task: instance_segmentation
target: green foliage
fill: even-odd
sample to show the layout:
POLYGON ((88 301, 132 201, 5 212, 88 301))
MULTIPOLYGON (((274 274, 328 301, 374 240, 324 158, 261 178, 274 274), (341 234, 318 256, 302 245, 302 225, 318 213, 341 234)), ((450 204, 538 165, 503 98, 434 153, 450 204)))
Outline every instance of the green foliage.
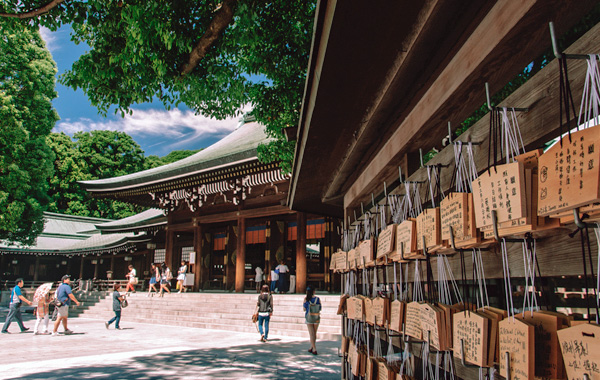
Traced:
POLYGON ((52 173, 53 153, 44 141, 58 119, 58 115, 52 107, 51 101, 56 97, 55 82, 56 66, 36 28, 10 20, 3 20, 0 24, 0 91, 0 239, 28 244, 32 244, 37 236, 43 229, 44 222, 42 213, 46 210, 49 199, 47 195, 48 181, 52 173))
POLYGON ((201 150, 181 150, 173 151, 163 157, 159 157, 155 155, 146 156, 145 161, 144 168, 148 169, 164 165, 181 160, 190 156, 200 151, 201 150))
MULTIPOLYGON (((268 161, 282 159, 284 168, 290 168, 293 151, 291 145, 283 142, 282 128, 297 125, 308 63, 315 5, 315 0, 275 0, 267 2, 258 0, 239 1, 233 21, 190 74, 181 76, 182 67, 187 63, 191 51, 201 38, 214 17, 220 2, 183 0, 170 2, 146 0, 72 0, 64 3, 32 21, 54 30, 62 24, 71 23, 74 41, 87 43, 92 49, 80 57, 60 79, 66 86, 83 90, 93 104, 105 115, 113 104, 122 115, 130 111, 132 105, 160 99, 167 109, 182 103, 199 113, 220 119, 230 116, 237 116, 244 105, 251 104, 257 120, 266 126, 268 135, 279 140, 261 150, 261 159, 268 161)), ((46 2, 39 0, 3 0, 4 11, 21 13, 36 8, 46 2)))

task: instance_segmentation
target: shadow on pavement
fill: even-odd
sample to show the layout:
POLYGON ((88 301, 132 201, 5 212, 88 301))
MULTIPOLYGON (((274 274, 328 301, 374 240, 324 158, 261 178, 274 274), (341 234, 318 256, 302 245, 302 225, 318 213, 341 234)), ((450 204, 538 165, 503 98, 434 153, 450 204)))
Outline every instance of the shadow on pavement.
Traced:
POLYGON ((129 379, 150 380, 167 378, 172 379, 324 379, 340 379, 340 361, 337 355, 337 342, 327 341, 317 345, 320 355, 315 356, 307 352, 307 342, 277 343, 263 343, 254 345, 213 349, 202 349, 135 357, 125 360, 121 363, 102 365, 82 366, 32 374, 17 377, 21 379, 129 379))

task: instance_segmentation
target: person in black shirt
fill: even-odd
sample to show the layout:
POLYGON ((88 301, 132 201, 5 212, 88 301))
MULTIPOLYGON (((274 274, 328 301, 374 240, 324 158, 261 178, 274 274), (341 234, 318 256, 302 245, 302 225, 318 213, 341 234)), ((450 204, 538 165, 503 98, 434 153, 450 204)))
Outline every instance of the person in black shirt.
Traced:
POLYGON ((113 301, 113 310, 115 315, 112 319, 104 323, 107 330, 111 324, 115 321, 115 327, 117 330, 121 330, 120 326, 121 312, 121 303, 124 299, 124 296, 121 296, 119 290, 121 286, 118 283, 114 284, 113 301))

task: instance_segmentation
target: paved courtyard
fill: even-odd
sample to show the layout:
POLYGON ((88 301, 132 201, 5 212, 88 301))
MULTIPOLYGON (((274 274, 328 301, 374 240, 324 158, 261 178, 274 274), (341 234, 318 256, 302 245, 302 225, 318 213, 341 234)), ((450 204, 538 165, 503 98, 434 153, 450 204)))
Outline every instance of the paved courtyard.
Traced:
MULTIPOLYGON (((44 336, 35 336, 32 332, 35 321, 29 313, 25 324, 31 331, 21 334, 17 325, 13 323, 9 328, 10 334, 0 334, 0 379, 171 379, 340 379, 340 360, 337 355, 338 341, 317 342, 319 356, 308 353, 308 338, 270 336, 270 342, 260 343, 257 331, 245 333, 135 323, 121 322, 123 330, 105 329, 103 321, 80 318, 69 320, 69 328, 74 331, 74 335, 44 336)), ((0 317, 3 324, 5 313, 1 313, 0 317)))

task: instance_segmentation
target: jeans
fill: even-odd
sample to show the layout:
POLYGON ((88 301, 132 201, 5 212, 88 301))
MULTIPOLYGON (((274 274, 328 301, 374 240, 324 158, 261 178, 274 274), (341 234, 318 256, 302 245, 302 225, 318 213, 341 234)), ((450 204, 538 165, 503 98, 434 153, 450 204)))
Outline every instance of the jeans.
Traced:
POLYGON ((271 281, 270 286, 270 291, 273 292, 275 291, 276 287, 277 281, 271 281))
POLYGON ((119 326, 119 324, 121 316, 121 310, 116 311, 115 309, 114 314, 115 312, 115 317, 114 317, 110 320, 108 322, 109 325, 115 322, 115 326, 118 330, 119 326))
POLYGON ((2 329, 3 333, 7 331, 13 319, 17 319, 16 320, 22 332, 26 329, 24 325, 23 324, 22 317, 20 309, 21 304, 11 304, 9 308, 9 312, 6 318, 5 324, 4 325, 2 329))
POLYGON ((278 284, 278 288, 279 292, 286 292, 286 287, 287 283, 286 281, 287 273, 280 273, 279 276, 278 284))
POLYGON ((265 340, 266 339, 268 338, 269 326, 270 316, 260 316, 259 314, 258 319, 258 323, 259 333, 264 336, 265 340), (263 321, 264 323, 264 333, 263 330, 263 321))

